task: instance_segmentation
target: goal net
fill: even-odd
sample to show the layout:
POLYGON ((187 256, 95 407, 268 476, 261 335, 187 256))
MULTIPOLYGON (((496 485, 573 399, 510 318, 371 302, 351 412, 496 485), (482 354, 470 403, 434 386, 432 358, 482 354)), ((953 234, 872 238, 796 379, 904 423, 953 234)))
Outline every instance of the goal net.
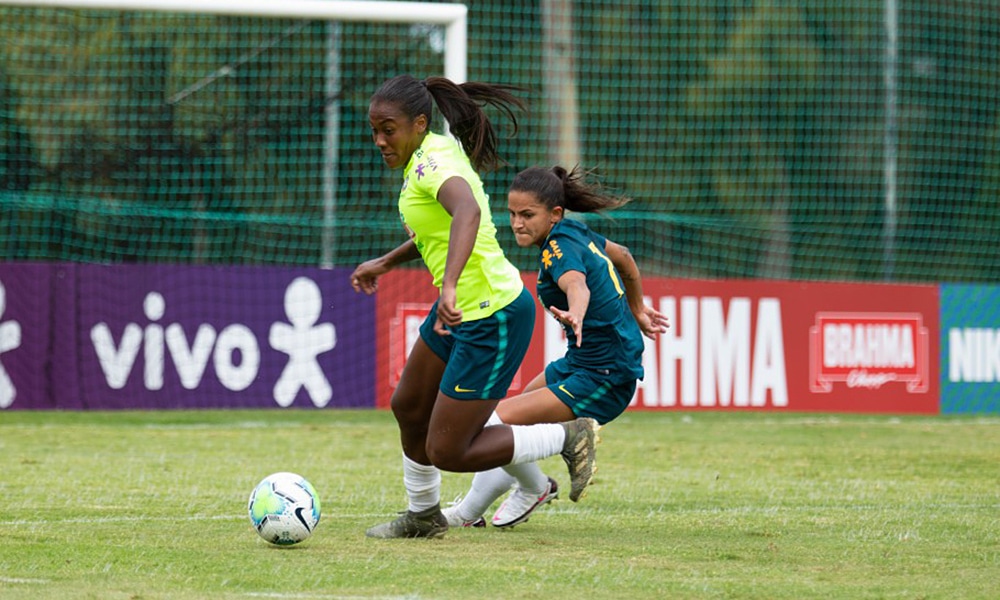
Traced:
POLYGON ((383 165, 371 146, 365 111, 367 99, 381 81, 400 72, 445 75, 460 82, 466 75, 466 6, 437 3, 303 0, 73 0, 7 1, 0 3, 0 125, 4 154, 0 203, 10 231, 2 238, 4 258, 109 262, 342 265, 370 256, 371 248, 399 243, 399 231, 383 165))
MULTIPOLYGON (((469 79, 522 86, 531 107, 516 138, 502 140, 501 153, 511 167, 483 177, 497 221, 504 222, 504 193, 516 169, 562 161, 598 169, 606 184, 636 200, 607 219, 588 219, 596 230, 631 247, 645 274, 717 278, 995 282, 1000 275, 1000 217, 994 202, 1000 188, 999 13, 990 2, 757 1, 478 0, 464 5, 434 1, 421 3, 254 0, 0 0, 0 247, 6 260, 353 266, 400 241, 392 194, 396 175, 383 167, 369 140, 365 111, 374 85, 398 72, 463 78, 466 55, 469 79), (467 19, 468 48, 457 44, 467 19)), ((534 257, 519 250, 504 226, 500 240, 521 269, 532 270, 534 257)))

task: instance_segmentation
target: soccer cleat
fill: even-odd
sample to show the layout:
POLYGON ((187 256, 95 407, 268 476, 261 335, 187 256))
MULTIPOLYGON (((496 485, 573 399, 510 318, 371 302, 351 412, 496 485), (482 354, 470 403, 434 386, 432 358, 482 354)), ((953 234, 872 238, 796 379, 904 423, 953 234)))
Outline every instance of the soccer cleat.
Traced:
POLYGON ((561 455, 568 467, 571 483, 570 500, 576 502, 581 498, 584 491, 591 482, 595 471, 596 451, 596 445, 599 441, 598 433, 600 426, 595 419, 589 418, 577 418, 576 420, 562 423, 566 435, 561 455))
POLYGON ((367 537, 386 539, 409 538, 434 538, 443 536, 448 528, 448 521, 442 512, 438 504, 431 508, 417 513, 408 510, 402 513, 399 517, 392 521, 371 527, 366 532, 367 537))
POLYGON ((481 528, 486 526, 485 520, 481 514, 478 518, 471 520, 464 520, 458 513, 458 506, 450 506, 442 509, 442 512, 446 517, 449 527, 466 527, 481 528))
POLYGON ((502 503, 492 518, 492 525, 500 528, 511 527, 526 522, 535 509, 558 497, 558 483, 549 476, 545 490, 540 495, 526 493, 519 487, 502 503))

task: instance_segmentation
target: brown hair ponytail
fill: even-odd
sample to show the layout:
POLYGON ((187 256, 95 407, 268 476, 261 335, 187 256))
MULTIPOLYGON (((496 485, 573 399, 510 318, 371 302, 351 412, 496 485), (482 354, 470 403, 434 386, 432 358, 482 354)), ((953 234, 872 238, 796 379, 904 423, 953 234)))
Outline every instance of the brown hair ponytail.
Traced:
POLYGON ((423 113, 432 124, 433 108, 435 104, 448 123, 449 130, 461 144, 476 170, 490 170, 504 163, 498 153, 498 140, 495 128, 482 108, 486 104, 498 109, 510 119, 516 134, 518 125, 514 109, 525 109, 525 103, 511 92, 519 90, 511 86, 473 82, 457 84, 444 77, 429 77, 423 80, 419 80, 409 75, 400 75, 385 81, 372 97, 372 101, 378 100, 396 103, 408 118, 413 119, 423 113))
POLYGON ((532 167, 521 171, 513 180, 509 190, 533 193, 549 210, 559 207, 578 212, 598 212, 617 208, 629 202, 631 198, 606 193, 597 182, 587 180, 593 175, 593 171, 583 171, 577 166, 571 172, 560 166, 550 168, 532 167))

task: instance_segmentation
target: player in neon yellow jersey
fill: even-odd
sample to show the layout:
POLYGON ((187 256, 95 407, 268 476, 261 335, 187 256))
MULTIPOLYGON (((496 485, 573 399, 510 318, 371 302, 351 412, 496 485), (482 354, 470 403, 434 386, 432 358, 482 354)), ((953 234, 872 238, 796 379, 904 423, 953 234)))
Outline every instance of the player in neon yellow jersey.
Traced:
POLYGON ((503 467, 518 480, 521 464, 531 468, 527 477, 536 478, 539 471, 534 461, 561 453, 570 472, 572 500, 577 500, 593 476, 598 424, 593 418, 578 418, 555 424, 508 426, 491 419, 499 400, 504 397, 529 344, 534 322, 534 302, 524 287, 517 269, 508 262, 496 240, 496 232, 478 171, 499 165, 496 131, 481 107, 487 103, 506 113, 517 127, 514 109, 524 106, 508 87, 475 82, 457 84, 441 76, 419 80, 406 74, 385 81, 370 99, 369 118, 373 140, 388 168, 404 170, 398 204, 408 240, 391 252, 358 265, 350 279, 355 290, 370 294, 376 292, 378 277, 405 262, 422 257, 440 294, 420 329, 420 337, 411 350, 390 403, 400 431, 403 454, 403 478, 409 501, 407 511, 395 520, 369 528, 365 534, 378 538, 436 537, 445 534, 449 523, 440 508, 440 469, 469 473, 503 467), (453 138, 431 131, 435 105, 447 122, 453 138))

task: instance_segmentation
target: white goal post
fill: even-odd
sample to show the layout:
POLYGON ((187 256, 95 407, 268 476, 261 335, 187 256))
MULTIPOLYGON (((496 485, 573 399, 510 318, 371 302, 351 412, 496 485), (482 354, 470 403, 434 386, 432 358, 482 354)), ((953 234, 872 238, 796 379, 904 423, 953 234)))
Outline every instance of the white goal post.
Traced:
MULTIPOLYGON (((146 12, 164 12, 273 18, 294 18, 343 22, 405 23, 440 25, 444 27, 444 76, 457 83, 465 82, 467 75, 467 8, 464 4, 397 1, 356 0, 0 0, 0 5, 78 10, 112 10, 146 12)), ((335 185, 339 121, 335 103, 327 108, 323 202, 323 256, 319 259, 322 267, 332 266, 333 228, 336 208, 335 185)), ((339 66, 335 41, 331 38, 327 88, 335 92, 339 87, 339 66)))
POLYGON ((167 12, 245 16, 298 18, 334 21, 437 24, 445 26, 444 75, 456 82, 464 82, 467 75, 467 7, 462 4, 450 4, 398 1, 354 0, 0 0, 0 5, 77 9, 167 12))

